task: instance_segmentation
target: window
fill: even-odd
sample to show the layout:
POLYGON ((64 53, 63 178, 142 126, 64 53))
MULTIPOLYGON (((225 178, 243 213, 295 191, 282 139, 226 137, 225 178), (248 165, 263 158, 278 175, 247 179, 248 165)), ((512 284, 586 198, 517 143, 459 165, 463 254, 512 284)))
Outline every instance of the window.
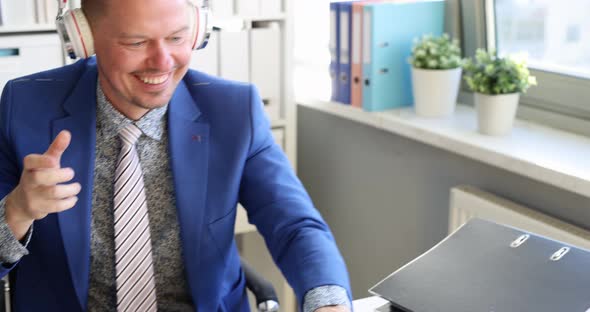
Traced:
POLYGON ((590 78, 590 20, 587 15, 590 10, 590 1, 586 0, 496 0, 494 6, 495 10, 496 48, 500 54, 516 53, 520 51, 528 51, 530 67, 575 76, 590 78))
POLYGON ((294 29, 294 40, 293 55, 294 61, 293 72, 294 88, 295 94, 323 100, 329 100, 331 92, 331 80, 328 69, 330 62, 329 44, 330 28, 330 23, 329 0, 299 0, 293 1, 294 29))
POLYGON ((496 49, 500 55, 518 52, 527 52, 529 59, 529 66, 533 75, 537 77, 538 84, 521 97, 519 112, 521 118, 530 119, 563 129, 590 135, 590 20, 587 16, 590 11, 590 0, 448 0, 448 2, 459 2, 461 11, 450 18, 456 19, 461 17, 462 39, 465 56, 473 56, 477 48, 496 49))

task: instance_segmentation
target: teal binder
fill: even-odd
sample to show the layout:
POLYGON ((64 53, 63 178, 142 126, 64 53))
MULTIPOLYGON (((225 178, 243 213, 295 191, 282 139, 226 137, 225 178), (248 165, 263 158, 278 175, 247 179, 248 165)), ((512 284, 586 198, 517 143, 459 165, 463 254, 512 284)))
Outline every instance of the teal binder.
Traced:
POLYGON ((425 34, 440 36, 444 30, 444 21, 445 1, 441 0, 431 1, 366 3, 363 10, 363 76, 364 80, 363 91, 363 110, 368 111, 380 111, 413 104, 410 67, 408 60, 415 39, 425 34))

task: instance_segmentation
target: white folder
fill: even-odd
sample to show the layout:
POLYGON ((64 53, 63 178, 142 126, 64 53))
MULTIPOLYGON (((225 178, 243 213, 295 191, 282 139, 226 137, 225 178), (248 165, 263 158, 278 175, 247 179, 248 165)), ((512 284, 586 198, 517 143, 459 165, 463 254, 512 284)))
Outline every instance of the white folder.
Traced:
POLYGON ((36 24, 35 13, 35 5, 34 0, 3 0, 2 3, 3 21, 3 25, 32 25, 36 24))
POLYGON ((250 54, 251 76, 251 82, 256 85, 265 104, 265 108, 271 120, 280 118, 281 80, 280 43, 281 35, 279 27, 270 27, 268 28, 254 28, 250 30, 250 54))
POLYGON ((245 17, 251 17, 258 16, 260 13, 260 1, 262 0, 235 0, 236 9, 236 13, 238 16, 245 17))
POLYGON ((70 0, 69 3, 69 5, 70 9, 74 9, 82 7, 81 6, 81 0, 70 0))
POLYGON ((0 0, 0 26, 4 25, 3 10, 3 6, 2 1, 4 0, 0 0))
POLYGON ((219 32, 219 47, 220 77, 232 80, 246 82, 250 82, 249 75, 250 70, 249 61, 249 46, 248 33, 245 29, 240 31, 223 31, 219 32))
POLYGON ((47 24, 48 22, 45 12, 46 10, 46 1, 44 0, 36 0, 34 1, 35 7, 35 12, 36 22, 39 24, 47 24))
POLYGON ((51 0, 44 0, 45 2, 45 12, 47 23, 52 24, 54 23, 57 15, 58 9, 58 5, 57 1, 51 0))
POLYGON ((211 36, 207 45, 204 49, 197 50, 193 52, 191 59, 190 67, 199 71, 207 73, 215 76, 219 76, 219 33, 215 31, 211 33, 211 36))
POLYGON ((282 0, 259 0, 260 2, 260 10, 259 14, 262 16, 271 16, 279 14, 282 12, 282 0))
POLYGON ((216 17, 230 17, 234 15, 234 1, 232 0, 216 0, 211 2, 211 8, 212 14, 216 17))

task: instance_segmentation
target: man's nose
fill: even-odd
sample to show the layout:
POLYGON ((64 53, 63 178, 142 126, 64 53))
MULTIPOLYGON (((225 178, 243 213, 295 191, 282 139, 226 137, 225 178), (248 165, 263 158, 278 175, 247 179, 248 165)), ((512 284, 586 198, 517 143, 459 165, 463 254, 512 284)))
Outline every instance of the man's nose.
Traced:
POLYGON ((148 61, 148 65, 153 68, 165 71, 165 70, 169 70, 173 67, 174 61, 170 51, 169 47, 167 47, 165 43, 161 42, 155 42, 151 47, 149 53, 148 61))

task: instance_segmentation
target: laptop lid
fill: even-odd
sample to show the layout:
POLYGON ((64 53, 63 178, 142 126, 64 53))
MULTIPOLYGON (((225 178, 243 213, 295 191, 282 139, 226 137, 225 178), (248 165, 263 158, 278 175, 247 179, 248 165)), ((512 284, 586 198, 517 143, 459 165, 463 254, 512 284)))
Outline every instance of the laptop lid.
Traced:
POLYGON ((369 292, 391 301, 393 306, 401 311, 430 312, 472 312, 476 311, 497 312, 522 312, 527 311, 544 312, 569 311, 590 312, 590 251, 578 248, 521 230, 480 219, 472 219, 425 253, 399 269, 371 288, 369 292))

